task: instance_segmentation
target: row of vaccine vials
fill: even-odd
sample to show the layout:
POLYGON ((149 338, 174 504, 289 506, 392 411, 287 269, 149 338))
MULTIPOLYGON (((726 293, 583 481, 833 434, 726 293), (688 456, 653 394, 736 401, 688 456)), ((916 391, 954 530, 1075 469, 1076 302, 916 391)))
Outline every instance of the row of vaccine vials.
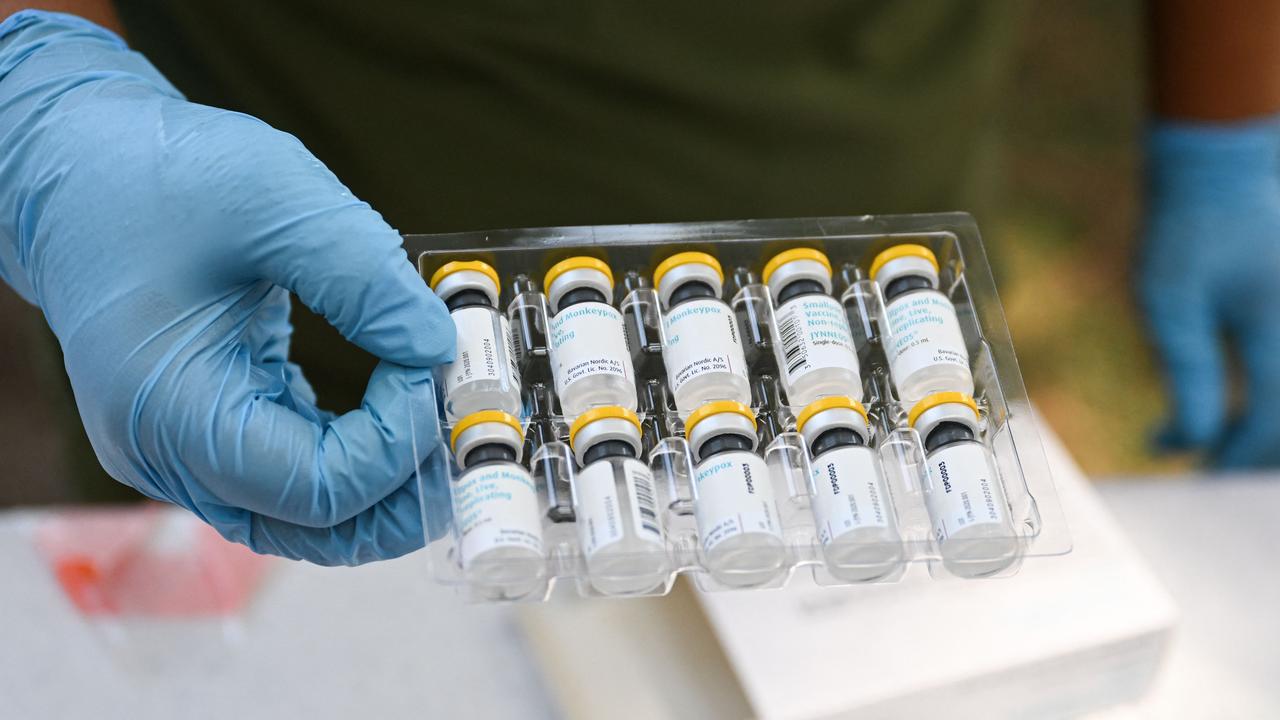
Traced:
MULTIPOLYGON (((609 303, 614 282, 609 266, 596 258, 575 256, 552 267, 544 283, 551 312, 548 347, 555 387, 570 428, 570 444, 579 466, 572 489, 580 540, 592 582, 602 593, 644 592, 668 575, 662 524, 649 467, 637 459, 641 451, 634 373, 620 313, 609 303)), ((707 253, 687 252, 669 257, 655 268, 654 280, 663 312, 663 360, 695 461, 695 510, 704 566, 724 584, 760 585, 785 567, 786 554, 768 470, 759 455, 745 359, 735 314, 721 298, 723 275, 718 262, 707 253)), ((773 345, 788 402, 802 409, 796 423, 813 458, 812 507, 828 567, 845 580, 866 580, 884 574, 901 559, 902 550, 883 473, 871 452, 857 357, 843 306, 831 295, 831 266, 823 253, 803 247, 779 254, 764 265, 763 276, 774 301, 773 345)), ((458 329, 458 356, 443 372, 446 411, 453 423, 452 446, 462 472, 453 491, 461 563, 473 582, 519 591, 519 586, 539 580, 544 563, 539 501, 533 481, 517 461, 524 440, 517 419, 521 388, 507 320, 497 309, 499 277, 489 264, 472 261, 448 263, 429 282, 449 308, 458 329)), ((910 244, 891 247, 872 262, 871 278, 880 284, 886 301, 886 354, 902 400, 917 400, 908 417, 923 439, 932 480, 925 499, 945 559, 951 547, 959 566, 983 575, 1011 562, 1013 534, 1004 497, 985 446, 978 441, 979 424, 963 337, 949 299, 938 291, 938 265, 929 248, 910 244)))

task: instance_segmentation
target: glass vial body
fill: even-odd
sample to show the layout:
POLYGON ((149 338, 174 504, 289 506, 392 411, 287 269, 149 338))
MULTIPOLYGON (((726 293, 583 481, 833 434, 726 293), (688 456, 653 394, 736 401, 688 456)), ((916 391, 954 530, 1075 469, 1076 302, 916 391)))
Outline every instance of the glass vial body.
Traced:
POLYGON ((623 315, 607 301, 613 291, 613 277, 609 266, 596 258, 578 256, 558 263, 548 271, 544 282, 552 315, 549 321, 550 335, 548 345, 555 387, 565 416, 573 418, 595 406, 618 406, 633 410, 636 406, 635 376, 631 356, 626 343, 623 315))
POLYGON ((858 360, 847 316, 841 303, 830 295, 832 284, 831 264, 824 253, 808 248, 798 248, 775 255, 764 267, 763 280, 769 288, 775 307, 771 334, 779 374, 790 405, 803 407, 824 396, 843 396, 861 400, 863 391, 858 360))
POLYGON ((457 331, 455 359, 441 369, 441 378, 445 393, 446 416, 453 421, 483 410, 499 410, 518 416, 521 406, 520 377, 508 319, 496 310, 499 294, 498 276, 491 266, 479 261, 454 261, 443 266, 432 275, 430 285, 449 310, 457 331))
POLYGON ((922 245, 906 244, 892 247, 878 255, 871 266, 871 276, 881 287, 885 302, 886 337, 884 347, 899 398, 909 405, 933 393, 951 391, 972 394, 974 387, 967 348, 954 307, 949 298, 938 290, 938 263, 932 251, 922 245))
POLYGON ((811 455, 810 493, 816 531, 827 570, 836 578, 850 582, 868 581, 886 576, 900 567, 905 555, 891 496, 877 454, 868 445, 870 433, 866 412, 861 403, 850 397, 831 396, 806 406, 797 419, 797 426, 811 455))
POLYGON ((731 400, 745 404, 750 402, 750 388, 746 360, 736 317, 732 309, 721 299, 723 276, 718 260, 708 254, 691 252, 670 256, 655 269, 654 277, 663 311, 663 358, 669 385, 678 410, 687 413, 708 402, 719 400, 731 400))
POLYGON ((711 576, 723 585, 737 587, 762 585, 778 577, 787 567, 788 553, 781 531, 772 479, 765 461, 755 452, 756 432, 754 415, 746 405, 731 400, 706 404, 691 414, 686 424, 686 433, 696 462, 693 481, 694 510, 702 562, 711 576))
POLYGON ((642 449, 640 420, 632 410, 618 406, 594 408, 583 415, 571 426, 570 440, 576 458, 583 468, 575 475, 573 490, 576 521, 590 583, 599 592, 612 595, 644 593, 660 589, 669 578, 670 568, 660 516, 655 485, 651 469, 637 458, 642 449))
POLYGON ((944 564, 951 573, 964 577, 977 577, 994 574, 1010 566, 1020 554, 1021 542, 1014 529, 1005 492, 987 447, 979 441, 978 410, 972 399, 962 393, 946 392, 927 396, 910 411, 909 422, 921 436, 926 452, 928 480, 924 489, 925 503, 931 522, 933 536, 940 549, 944 564))
POLYGON ((451 443, 455 458, 463 471, 455 480, 452 490, 453 513, 458 542, 459 560, 465 576, 472 587, 488 598, 497 599, 523 597, 542 584, 546 568, 544 554, 540 502, 536 486, 528 472, 517 460, 524 434, 516 417, 500 411, 483 411, 466 416, 456 424, 451 434, 451 443))

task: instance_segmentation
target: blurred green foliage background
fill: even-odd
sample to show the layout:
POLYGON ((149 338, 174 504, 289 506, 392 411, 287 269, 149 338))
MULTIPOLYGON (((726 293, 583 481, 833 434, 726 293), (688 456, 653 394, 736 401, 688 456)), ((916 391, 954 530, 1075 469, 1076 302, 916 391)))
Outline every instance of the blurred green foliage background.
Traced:
POLYGON ((1005 183, 1000 210, 984 230, 997 266, 997 279, 1028 390, 1045 416, 1089 475, 1148 473, 1185 466, 1187 459, 1153 456, 1150 440, 1163 415, 1166 405, 1159 372, 1135 306, 1131 270, 1141 223, 1141 134, 1146 112, 1144 11, 1138 1, 1076 0, 1069 2, 1035 2, 1024 23, 1015 82, 1007 99, 1004 157, 1005 183))

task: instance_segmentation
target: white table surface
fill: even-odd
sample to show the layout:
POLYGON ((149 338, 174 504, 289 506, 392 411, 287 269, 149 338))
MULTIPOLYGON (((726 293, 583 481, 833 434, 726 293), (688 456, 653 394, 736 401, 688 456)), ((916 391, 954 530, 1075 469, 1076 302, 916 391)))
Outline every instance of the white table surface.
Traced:
MULTIPOLYGON (((0 514, 0 717, 91 718, 402 718, 419 717, 534 718, 559 716, 533 655, 517 628, 513 608, 465 605, 447 589, 428 584, 416 557, 352 569, 322 569, 296 563, 280 563, 240 625, 238 637, 210 642, 215 626, 169 630, 160 646, 143 648, 151 664, 136 663, 76 615, 59 592, 30 543, 29 531, 36 512, 11 511, 0 514)), ((1272 534, 1280 504, 1280 477, 1114 482, 1100 484, 1102 495, 1177 600, 1183 617, 1172 651, 1151 695, 1138 704, 1106 713, 1105 718, 1280 718, 1280 582, 1272 534)))
POLYGON ((80 619, 63 597, 28 540, 35 513, 9 512, 0 517, 0 718, 190 719, 263 718, 550 718, 558 716, 508 606, 464 605, 450 590, 425 582, 422 563, 415 557, 354 568, 328 569, 280 560, 230 638, 221 637, 224 623, 185 623, 169 628, 160 641, 133 633, 133 646, 120 647, 108 641, 98 627, 80 619))
POLYGON ((1280 503, 1280 474, 1265 475, 1134 479, 1097 483, 1103 499, 1127 527, 1131 539, 1178 602, 1181 618, 1171 650, 1150 694, 1139 703, 1104 716, 1109 720, 1195 718, 1233 719, 1280 718, 1280 546, 1275 539, 1280 503))

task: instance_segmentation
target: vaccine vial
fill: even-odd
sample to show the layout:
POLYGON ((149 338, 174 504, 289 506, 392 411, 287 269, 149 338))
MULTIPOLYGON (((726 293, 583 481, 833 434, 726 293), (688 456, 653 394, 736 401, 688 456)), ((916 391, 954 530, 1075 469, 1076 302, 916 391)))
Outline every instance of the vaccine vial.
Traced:
POLYGON ((905 556, 891 498, 876 452, 869 447, 870 430, 865 409, 854 397, 830 396, 806 406, 797 417, 797 429, 803 437, 811 458, 810 494, 817 535, 828 571, 835 577, 851 582, 872 580, 886 575, 898 568, 905 556))
POLYGON ((764 584, 777 577, 787 567, 787 549, 782 537, 772 481, 765 461, 754 451, 757 445, 756 422, 750 407, 735 401, 717 401, 702 406, 693 412, 686 422, 686 435, 695 461, 693 489, 695 517, 703 563, 713 578, 727 586, 744 587, 764 584))
POLYGON ((943 392, 926 396, 909 411, 908 422, 922 438, 927 460, 928 482, 924 490, 926 508, 930 517, 934 537, 940 548, 944 565, 955 575, 977 577, 996 573, 1010 565, 1019 555, 1020 542, 1014 531, 1005 492, 987 447, 979 441, 979 412, 972 398, 960 392, 943 392))
POLYGON ((777 254, 765 264, 762 276, 772 296, 775 307, 771 336, 779 374, 790 405, 802 408, 823 396, 844 396, 861 400, 863 392, 857 356, 847 316, 841 303, 832 296, 832 268, 826 255, 815 249, 797 248, 777 254))
POLYGON ((555 387, 565 416, 573 418, 595 406, 618 406, 634 410, 637 404, 634 373, 631 356, 626 344, 624 321, 621 312, 608 303, 613 291, 613 275, 608 265, 597 258, 578 256, 557 263, 546 274, 544 283, 552 316, 549 320, 550 336, 548 345, 555 387))
POLYGON ((452 497, 461 566, 471 586, 490 598, 514 598, 526 595, 542 583, 545 565, 538 492, 530 474, 518 461, 524 437, 519 421, 509 413, 489 410, 468 415, 455 424, 451 434, 451 446, 458 465, 464 470, 455 481, 452 497))
POLYGON ((669 257, 658 265, 654 272, 654 281, 663 311, 663 359, 670 387, 678 410, 686 414, 709 401, 732 400, 744 404, 750 402, 750 389, 746 360, 735 314, 721 298, 724 277, 719 262, 709 254, 698 252, 683 252, 669 257))
POLYGON ((617 406, 606 406, 593 409, 579 416, 570 428, 570 444, 581 469, 574 477, 573 491, 576 520, 590 584, 604 594, 631 594, 649 592, 659 587, 667 580, 670 566, 659 516, 655 482, 649 467, 638 459, 642 448, 640 420, 632 409, 617 406))
POLYGON ((949 298, 938 290, 939 276, 937 259, 929 248, 916 244, 901 244, 883 251, 874 259, 870 269, 870 276, 881 288, 885 303, 887 329, 884 347, 900 400, 909 405, 932 393, 950 391, 972 394, 974 388, 966 345, 954 307, 949 298))
POLYGON ((442 369, 442 383, 444 387, 446 416, 452 421, 483 410, 499 410, 517 416, 521 408, 520 377, 508 319, 496 309, 499 297, 498 274, 489 264, 479 261, 454 261, 444 265, 432 275, 429 285, 446 305, 456 327, 457 337, 455 359, 442 369))

